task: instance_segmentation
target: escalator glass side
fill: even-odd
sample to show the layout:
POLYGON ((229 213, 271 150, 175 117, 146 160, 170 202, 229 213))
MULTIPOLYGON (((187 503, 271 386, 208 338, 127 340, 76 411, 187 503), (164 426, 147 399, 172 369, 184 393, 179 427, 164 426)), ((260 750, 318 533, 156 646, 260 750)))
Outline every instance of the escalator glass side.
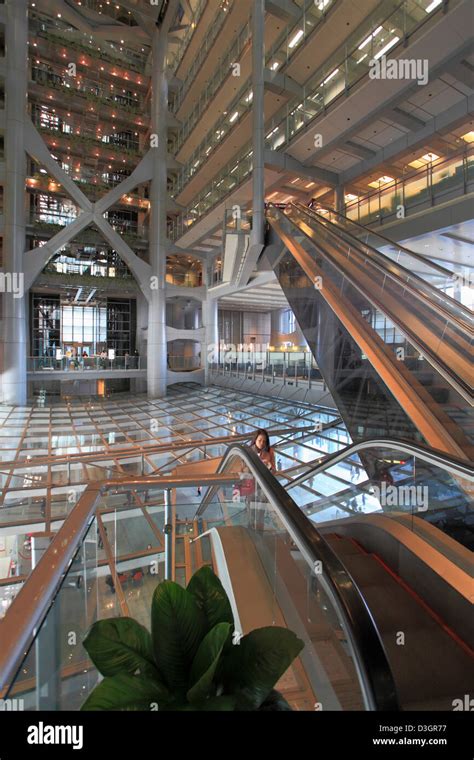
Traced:
POLYGON ((429 441, 421 426, 431 414, 434 429, 446 430, 452 438, 452 453, 460 457, 468 449, 474 433, 472 405, 453 388, 450 382, 424 358, 398 325, 375 306, 370 297, 356 287, 320 245, 316 245, 296 224, 278 209, 270 208, 268 218, 285 245, 282 255, 274 254, 273 263, 276 274, 339 410, 354 440, 368 437, 393 436, 421 441, 424 437, 434 447, 443 448, 445 436, 435 432, 429 441), (391 369, 385 369, 384 378, 367 357, 364 346, 368 335, 369 340, 378 339, 379 355, 386 357, 391 369), (335 296, 331 304, 325 295, 321 282, 334 290, 335 296), (417 409, 422 403, 426 411, 422 419, 417 414, 417 409), (412 396, 420 400, 409 408, 412 396), (403 386, 407 396, 402 397, 398 389, 403 386), (303 252, 295 259, 295 252, 303 252))
MULTIPOLYGON (((293 672, 286 674, 284 683, 277 685, 278 689, 295 696, 297 709, 361 710, 367 705, 367 693, 361 673, 360 663, 367 653, 362 654, 332 584, 328 582, 330 560, 326 559, 327 544, 320 538, 321 560, 309 559, 307 548, 298 541, 282 516, 282 510, 268 496, 266 491, 240 454, 226 457, 221 473, 235 472, 235 484, 213 488, 200 514, 200 519, 204 519, 208 530, 216 529, 228 560, 231 580, 238 608, 242 610, 240 623, 244 632, 258 625, 286 625, 302 639, 306 645, 293 672)), ((345 583, 358 595, 357 591, 338 561, 341 587, 345 583)), ((381 692, 390 693, 389 678, 381 692)), ((388 674, 380 668, 380 678, 384 681, 388 674)), ((358 619, 355 609, 351 621, 358 619)))
POLYGON ((366 245, 378 250, 382 249, 385 256, 393 262, 406 268, 440 290, 448 288, 455 278, 454 273, 445 267, 433 262, 429 258, 416 253, 384 236, 378 231, 364 226, 326 206, 313 206, 312 210, 320 219, 334 225, 339 231, 359 240, 366 245))
MULTIPOLYGON (((424 530, 424 524, 429 524, 440 531, 437 548, 444 551, 441 533, 447 535, 470 551, 474 551, 474 472, 461 474, 450 471, 449 467, 434 463, 394 444, 394 447, 361 447, 357 453, 350 446, 346 456, 339 456, 336 463, 328 463, 295 479, 287 488, 304 513, 315 523, 320 524, 353 517, 377 514, 398 520, 402 518, 405 526, 429 539, 430 533, 424 530)), ((431 536, 436 541, 436 531, 431 536)))

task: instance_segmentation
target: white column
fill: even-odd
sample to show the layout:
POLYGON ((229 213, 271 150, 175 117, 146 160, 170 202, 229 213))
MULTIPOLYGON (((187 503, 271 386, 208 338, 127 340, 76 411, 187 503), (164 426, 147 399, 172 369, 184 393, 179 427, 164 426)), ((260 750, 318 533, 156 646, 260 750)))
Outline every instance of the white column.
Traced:
POLYGON ((150 187, 150 260, 152 280, 148 309, 147 385, 149 398, 166 396, 167 376, 165 270, 166 272, 166 217, 167 195, 167 126, 168 90, 165 72, 165 60, 167 41, 166 28, 154 29, 152 45, 152 138, 157 135, 158 143, 157 147, 151 147, 153 158, 153 177, 150 187))
POLYGON ((264 171, 264 142, 265 138, 264 93, 264 32, 265 10, 264 0, 253 0, 252 53, 252 79, 253 99, 252 103, 253 125, 253 196, 251 245, 264 245, 265 216, 264 201, 265 192, 264 171))
POLYGON ((6 66, 5 89, 6 105, 5 128, 4 240, 4 252, 5 292, 3 296, 3 360, 2 395, 4 403, 22 405, 26 404, 27 394, 26 369, 26 317, 25 306, 27 294, 23 292, 23 257, 25 249, 25 196, 26 156, 24 148, 24 129, 26 114, 27 86, 27 39, 28 33, 27 0, 6 0, 6 66))
POLYGON ((218 300, 208 297, 203 303, 203 322, 205 329, 205 344, 201 348, 201 367, 205 369, 205 386, 209 385, 210 381, 210 364, 218 362, 218 300))

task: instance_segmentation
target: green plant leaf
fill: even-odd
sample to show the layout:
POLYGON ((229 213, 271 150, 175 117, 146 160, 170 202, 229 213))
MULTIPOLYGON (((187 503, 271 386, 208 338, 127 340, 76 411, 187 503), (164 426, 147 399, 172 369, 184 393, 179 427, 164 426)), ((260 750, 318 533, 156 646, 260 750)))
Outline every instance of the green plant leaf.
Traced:
POLYGON ((226 656, 222 673, 225 693, 235 695, 237 700, 236 705, 237 710, 257 710, 268 696, 279 679, 304 647, 303 642, 292 632, 284 628, 271 626, 254 630, 242 638, 239 644, 232 647, 232 651, 226 656))
POLYGON ((198 606, 202 611, 207 621, 208 630, 213 629, 216 624, 223 622, 234 624, 234 619, 230 603, 226 593, 219 579, 214 573, 210 567, 204 566, 197 571, 191 579, 187 587, 187 591, 194 597, 198 606))
POLYGON ((156 664, 168 687, 174 691, 176 697, 184 696, 188 688, 189 671, 200 644, 207 631, 205 618, 202 612, 198 607, 193 596, 175 582, 165 580, 156 587, 152 601, 151 622, 153 650, 156 664))
POLYGON ((224 695, 208 699, 196 707, 200 711, 234 711, 235 709, 236 700, 234 696, 230 695, 224 695))
POLYGON ((154 662, 151 638, 149 631, 133 619, 124 617, 122 618, 112 618, 101 620, 93 624, 86 635, 83 644, 92 661, 102 675, 107 676, 113 676, 122 672, 133 674, 138 670, 143 674, 159 676, 154 662))
POLYGON ((292 711, 291 707, 282 694, 277 691, 273 689, 258 709, 260 711, 292 711))
POLYGON ((127 673, 120 673, 114 676, 106 678, 97 685, 81 707, 82 711, 143 710, 144 711, 159 710, 171 701, 171 696, 166 687, 157 680, 141 676, 134 676, 127 673))
POLYGON ((187 694, 188 701, 192 703, 199 703, 203 700, 207 699, 211 694, 214 676, 222 651, 231 631, 231 625, 228 623, 218 623, 203 639, 192 664, 190 682, 194 684, 187 694))

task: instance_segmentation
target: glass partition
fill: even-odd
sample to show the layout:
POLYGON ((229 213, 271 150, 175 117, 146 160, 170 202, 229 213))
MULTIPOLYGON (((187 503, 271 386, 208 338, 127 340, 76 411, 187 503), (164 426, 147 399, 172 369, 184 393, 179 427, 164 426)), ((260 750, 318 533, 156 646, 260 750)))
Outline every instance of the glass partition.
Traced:
POLYGON ((472 498, 474 482, 474 473, 456 474, 449 467, 430 463, 410 452, 401 447, 361 447, 358 452, 350 452, 345 456, 302 475, 287 486, 292 496, 308 517, 320 527, 336 529, 337 521, 372 514, 379 514, 401 522, 443 552, 448 551, 443 542, 443 533, 470 551, 474 551, 474 504, 472 498), (437 531, 430 531, 428 526, 433 526, 437 531))

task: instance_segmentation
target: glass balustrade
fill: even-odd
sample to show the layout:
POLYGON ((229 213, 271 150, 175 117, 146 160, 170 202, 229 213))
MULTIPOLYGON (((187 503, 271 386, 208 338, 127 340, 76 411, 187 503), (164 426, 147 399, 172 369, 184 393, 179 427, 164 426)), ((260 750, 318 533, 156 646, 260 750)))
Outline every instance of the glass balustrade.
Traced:
MULTIPOLYGON (((243 117, 251 113, 253 96, 251 87, 247 82, 231 103, 226 109, 226 114, 218 120, 213 128, 194 152, 174 181, 171 191, 175 197, 194 175, 225 136, 235 128, 243 117)), ((314 21, 320 22, 331 6, 334 0, 326 0, 323 8, 317 7, 313 0, 304 0, 301 19, 283 33, 265 56, 265 63, 268 69, 275 71, 280 68, 282 60, 286 64, 317 25, 314 21), (300 26, 305 27, 303 36, 297 36, 300 26), (297 43, 289 45, 296 37, 297 43)), ((202 95, 203 105, 196 108, 181 127, 173 147, 173 153, 178 153, 197 122, 198 118, 209 102, 209 95, 207 91, 202 95)), ((245 28, 226 56, 226 60, 233 61, 239 56, 248 40, 251 29, 245 28)), ((228 74, 228 68, 219 67, 209 92, 214 93, 228 74)))
POLYGON ((420 169, 411 171, 393 182, 357 199, 345 205, 345 212, 348 218, 364 225, 395 219, 399 205, 404 206, 405 210, 414 210, 418 207, 434 201, 441 202, 444 198, 449 199, 453 193, 457 195, 470 192, 474 184, 474 150, 467 147, 453 155, 435 161, 420 169))
MULTIPOLYGON (((96 498, 94 517, 81 530, 81 540, 57 585, 50 604, 21 657, 6 696, 23 700, 25 710, 77 710, 100 679, 81 642, 95 620, 130 615, 148 628, 150 602, 157 584, 165 577, 166 552, 171 549, 173 578, 185 586, 195 570, 204 565, 212 566, 226 584, 223 567, 231 574, 235 629, 242 634, 256 627, 248 594, 258 601, 259 624, 280 625, 294 631, 304 641, 304 649, 276 686, 301 710, 328 709, 388 709, 394 687, 384 688, 385 676, 374 689, 368 675, 373 665, 363 648, 352 627, 353 614, 370 641, 377 634, 353 583, 334 554, 315 533, 309 541, 310 521, 300 521, 296 505, 282 492, 280 501, 274 494, 275 485, 266 483, 263 473, 238 452, 226 457, 221 484, 200 489, 193 485, 177 487, 172 509, 173 546, 165 549, 165 515, 163 486, 114 484, 96 498), (134 508, 134 493, 140 494, 148 514, 134 508), (245 554, 233 551, 245 547, 245 554), (322 562, 325 572, 317 570, 322 562)), ((0 594, 8 610, 12 598, 11 581, 0 594)))
MULTIPOLYGON (((404 0, 382 21, 371 21, 358 45, 351 51, 337 52, 324 75, 318 74, 317 80, 304 85, 304 99, 297 105, 288 104, 285 115, 278 114, 266 126, 265 148, 269 150, 280 150, 288 145, 295 136, 340 96, 347 93, 368 74, 371 61, 380 56, 389 43, 393 43, 389 50, 394 50, 407 36, 412 34, 432 18, 439 8, 433 9, 429 13, 415 0, 404 0)), ((239 157, 235 158, 217 178, 201 192, 193 204, 170 225, 170 235, 176 240, 248 176, 251 153, 247 144, 239 157)), ((202 144, 176 182, 174 192, 178 193, 208 156, 213 148, 243 115, 245 99, 250 97, 250 91, 244 91, 239 95, 240 109, 236 107, 216 128, 215 133, 202 144), (237 114, 233 123, 229 121, 237 114)), ((175 148, 176 153, 209 103, 209 92, 215 92, 217 82, 228 74, 228 70, 222 67, 217 74, 217 78, 182 126, 175 148)), ((251 99, 246 106, 251 109, 251 99)))
POLYGON ((370 445, 328 464, 301 476, 295 483, 288 486, 289 492, 310 519, 317 524, 336 525, 338 520, 376 514, 393 519, 421 537, 450 557, 450 544, 443 543, 443 534, 450 536, 453 540, 472 551, 474 547, 474 507, 471 496, 474 479, 472 474, 458 474, 447 466, 434 464, 404 448, 395 444, 389 447, 370 445), (430 530, 430 526, 436 527, 440 533, 430 530))
POLYGON ((198 0, 198 2, 193 10, 192 20, 190 20, 189 24, 176 49, 174 50, 171 49, 168 54, 168 68, 171 72, 175 73, 181 63, 203 13, 206 8, 207 4, 206 0, 198 0))
POLYGON ((138 356, 132 356, 127 357, 123 356, 111 358, 106 357, 74 357, 63 356, 59 359, 54 357, 27 357, 27 372, 72 372, 134 370, 145 370, 147 366, 147 357, 138 356))
MULTIPOLYGON (((217 37, 221 31, 234 6, 235 0, 229 0, 227 12, 223 13, 220 6, 208 30, 188 72, 185 80, 178 91, 171 106, 172 112, 177 113, 185 98, 199 70, 207 58, 210 51, 217 37)), ((225 62, 229 60, 230 50, 221 60, 221 65, 225 67, 225 62)), ((250 34, 250 25, 248 21, 246 25, 247 34, 250 34)), ((241 32, 238 39, 241 39, 245 32, 241 32)), ((234 46, 230 48, 233 50, 234 46)))

